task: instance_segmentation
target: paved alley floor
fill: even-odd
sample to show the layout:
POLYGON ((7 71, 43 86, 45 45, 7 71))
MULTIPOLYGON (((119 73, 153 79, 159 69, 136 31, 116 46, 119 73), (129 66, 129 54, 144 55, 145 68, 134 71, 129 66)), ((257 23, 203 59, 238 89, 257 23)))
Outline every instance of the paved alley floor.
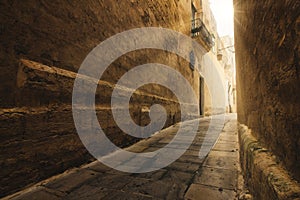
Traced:
MULTIPOLYGON (((197 134, 189 148, 180 158, 168 166, 153 172, 135 174, 122 172, 109 168, 97 161, 85 165, 79 168, 69 170, 64 173, 41 182, 34 186, 25 190, 5 198, 17 200, 24 199, 32 200, 35 199, 51 200, 60 199, 171 199, 224 200, 230 200, 237 199, 237 189, 239 161, 238 160, 238 143, 236 115, 232 114, 225 117, 225 127, 222 122, 213 124, 217 127, 221 126, 222 133, 214 136, 206 135, 210 122, 210 117, 198 119, 199 123, 197 134), (200 148, 202 153, 199 155, 200 148)), ((170 142, 176 133, 180 124, 178 124, 161 131, 150 138, 141 141, 127 148, 126 150, 137 152, 151 152, 163 147, 170 142)), ((184 126, 188 122, 184 122, 180 125, 184 126)))

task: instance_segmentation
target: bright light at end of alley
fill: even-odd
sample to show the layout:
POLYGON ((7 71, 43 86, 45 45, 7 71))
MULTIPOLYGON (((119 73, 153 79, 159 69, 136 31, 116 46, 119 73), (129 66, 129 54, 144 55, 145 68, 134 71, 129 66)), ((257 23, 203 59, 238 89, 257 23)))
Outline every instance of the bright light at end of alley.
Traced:
POLYGON ((233 16, 234 12, 233 5, 233 1, 231 0, 210 0, 210 6, 215 17, 217 24, 217 29, 220 36, 224 36, 228 35, 232 37, 233 37, 234 33, 233 22, 233 16))

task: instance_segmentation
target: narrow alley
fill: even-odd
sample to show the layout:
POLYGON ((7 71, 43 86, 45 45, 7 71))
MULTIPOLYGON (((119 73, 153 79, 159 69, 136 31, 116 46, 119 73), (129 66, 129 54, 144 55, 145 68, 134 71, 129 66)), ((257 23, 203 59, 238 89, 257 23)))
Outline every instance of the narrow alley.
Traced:
MULTIPOLYGON (((42 182, 33 187, 12 196, 8 199, 75 199, 198 199, 202 200, 227 199, 237 199, 238 191, 242 189, 243 185, 238 185, 238 177, 239 173, 237 124, 235 113, 226 117, 225 125, 219 138, 211 136, 205 139, 205 135, 207 131, 210 118, 204 118, 198 119, 199 123, 199 128, 196 136, 193 142, 189 148, 178 160, 167 167, 153 172, 135 174, 125 173, 111 169, 97 161, 91 163, 71 170, 42 182), (204 147, 205 155, 199 156, 200 147, 204 147), (217 138, 219 140, 214 147, 217 138)), ((149 138, 141 141, 125 149, 125 150, 141 153, 155 151, 169 143, 177 132, 179 123, 169 128, 163 130, 149 138)), ((189 122, 183 122, 182 126, 187 129, 189 122)), ((144 163, 136 163, 136 165, 141 165, 144 163)), ((220 126, 221 122, 215 126, 220 126)))
POLYGON ((84 0, 80 1, 60 0, 0 0, 0 81, 0 199, 6 200, 105 199, 133 200, 137 199, 204 200, 300 200, 300 195, 300 21, 300 1, 290 0, 266 1, 242 0, 84 0))

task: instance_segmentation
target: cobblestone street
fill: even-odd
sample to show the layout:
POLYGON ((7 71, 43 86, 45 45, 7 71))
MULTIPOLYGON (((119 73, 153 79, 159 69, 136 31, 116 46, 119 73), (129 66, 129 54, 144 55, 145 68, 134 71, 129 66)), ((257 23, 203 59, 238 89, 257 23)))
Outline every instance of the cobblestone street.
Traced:
MULTIPOLYGON (((231 115, 226 115, 225 121, 225 125, 215 145, 216 136, 205 136, 207 130, 210 122, 210 118, 203 118, 199 119, 199 128, 196 136, 192 144, 186 152, 175 162, 164 168, 153 172, 137 174, 123 173, 105 166, 96 161, 78 168, 67 171, 64 173, 41 182, 37 185, 6 198, 9 199, 49 199, 53 200, 58 199, 200 199, 210 200, 227 199, 236 199, 238 188, 238 140, 236 124, 236 115, 231 115), (199 155, 200 147, 202 153, 199 155)), ((178 129, 179 124, 177 124, 161 131, 150 138, 141 141, 127 148, 127 150, 135 152, 147 152, 154 151, 166 145, 173 137, 178 129)), ((189 122, 185 122, 180 125, 188 127, 189 122)), ((214 124, 214 126, 220 126, 223 124, 214 124)))

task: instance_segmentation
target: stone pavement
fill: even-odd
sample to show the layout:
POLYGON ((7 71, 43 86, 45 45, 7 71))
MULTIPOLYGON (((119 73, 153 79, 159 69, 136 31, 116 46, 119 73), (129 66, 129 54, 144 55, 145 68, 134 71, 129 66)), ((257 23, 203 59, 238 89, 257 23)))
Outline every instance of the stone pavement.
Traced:
MULTIPOLYGON (((196 136, 193 142, 189 148, 180 158, 170 165, 162 169, 152 172, 135 174, 122 172, 109 168, 97 161, 85 165, 79 168, 69 170, 64 173, 41 182, 32 187, 3 199, 12 199, 16 200, 25 199, 31 200, 36 199, 50 200, 61 199, 178 199, 217 200, 222 199, 227 200, 237 199, 238 185, 239 162, 238 157, 238 141, 236 121, 236 114, 226 115, 224 128, 222 123, 214 123, 215 128, 221 126, 222 131, 217 141, 215 136, 205 136, 210 122, 210 118, 204 118, 198 119, 199 123, 199 128, 196 136), (198 154, 201 147, 202 156, 198 154)), ((126 149, 135 152, 147 152, 154 151, 164 146, 170 142, 178 130, 179 124, 178 124, 161 131, 150 138, 141 141, 126 149)), ((180 125, 184 126, 188 122, 184 122, 180 125)))

